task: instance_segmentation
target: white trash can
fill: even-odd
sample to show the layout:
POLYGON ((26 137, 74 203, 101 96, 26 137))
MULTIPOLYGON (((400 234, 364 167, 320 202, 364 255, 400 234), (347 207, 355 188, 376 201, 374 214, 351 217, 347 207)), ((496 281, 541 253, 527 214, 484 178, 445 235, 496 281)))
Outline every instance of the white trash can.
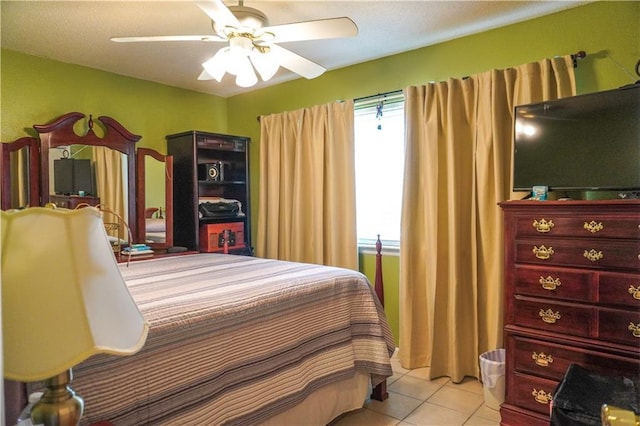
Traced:
POLYGON ((504 401, 505 391, 505 349, 498 349, 481 354, 479 358, 481 370, 481 375, 483 386, 484 400, 486 405, 490 408, 495 410, 499 410, 500 406, 504 401))

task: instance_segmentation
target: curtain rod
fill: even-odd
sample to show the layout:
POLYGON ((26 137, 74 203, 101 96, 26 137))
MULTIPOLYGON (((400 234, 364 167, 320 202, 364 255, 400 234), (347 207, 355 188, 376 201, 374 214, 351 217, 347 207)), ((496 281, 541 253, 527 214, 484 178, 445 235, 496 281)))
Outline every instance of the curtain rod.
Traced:
MULTIPOLYGON (((354 98, 354 102, 357 102, 370 99, 373 99, 386 96, 402 94, 404 92, 400 89, 398 90, 390 91, 362 97, 354 98)), ((586 52, 582 50, 570 55, 573 61, 573 65, 575 69, 578 65, 577 62, 579 59, 583 59, 587 56, 586 52)), ((260 116, 258 116, 256 120, 260 121, 260 116)), ((469 77, 463 77, 464 79, 469 77)))
POLYGON ((356 98, 354 98, 354 102, 362 101, 364 100, 382 97, 382 96, 395 95, 403 93, 403 91, 401 90, 395 90, 393 91, 385 92, 367 96, 356 98))
MULTIPOLYGON (((354 98, 354 102, 358 102, 370 99, 376 99, 382 97, 397 95, 401 95, 404 91, 400 89, 397 90, 379 93, 374 95, 364 96, 365 97, 354 98)), ((257 116, 256 118, 259 123, 261 120, 261 116, 257 116)))

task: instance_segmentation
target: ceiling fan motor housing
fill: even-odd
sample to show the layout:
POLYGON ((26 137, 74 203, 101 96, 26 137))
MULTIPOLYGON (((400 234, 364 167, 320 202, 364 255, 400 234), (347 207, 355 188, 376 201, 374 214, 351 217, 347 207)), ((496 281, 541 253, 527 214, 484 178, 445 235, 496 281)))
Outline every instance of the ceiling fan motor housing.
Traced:
MULTIPOLYGON (((241 28, 234 29, 241 33, 245 32, 256 35, 255 33, 262 28, 268 26, 268 19, 264 13, 257 9, 240 5, 241 6, 230 6, 229 9, 241 24, 241 28)), ((212 24, 214 31, 218 34, 227 36, 225 28, 221 28, 212 20, 212 24)))

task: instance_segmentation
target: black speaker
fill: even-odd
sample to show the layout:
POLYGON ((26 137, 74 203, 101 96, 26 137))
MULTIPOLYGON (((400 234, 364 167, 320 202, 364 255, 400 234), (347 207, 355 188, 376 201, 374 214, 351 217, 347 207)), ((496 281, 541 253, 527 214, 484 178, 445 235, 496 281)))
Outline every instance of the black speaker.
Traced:
POLYGON ((198 180, 207 181, 224 181, 224 169, 222 161, 217 161, 219 162, 199 164, 198 167, 198 180))

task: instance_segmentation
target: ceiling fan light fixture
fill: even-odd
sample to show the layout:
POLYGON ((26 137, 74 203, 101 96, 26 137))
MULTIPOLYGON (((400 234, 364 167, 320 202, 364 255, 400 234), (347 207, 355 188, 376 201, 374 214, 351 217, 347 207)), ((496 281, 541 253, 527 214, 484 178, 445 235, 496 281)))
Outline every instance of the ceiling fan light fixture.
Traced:
POLYGON ((244 72, 245 68, 251 68, 251 64, 249 61, 247 54, 243 51, 236 50, 229 48, 228 54, 223 59, 226 71, 230 74, 237 76, 244 72))
POLYGON ((240 87, 250 87, 254 85, 259 81, 252 66, 248 58, 249 57, 244 57, 245 62, 246 61, 245 65, 241 67, 240 71, 236 77, 236 84, 240 87))
POLYGON ((224 75, 227 70, 226 62, 230 55, 229 48, 225 47, 226 48, 219 49, 213 57, 202 64, 204 71, 200 75, 199 79, 203 80, 208 79, 214 79, 220 83, 224 75))
POLYGON ((253 43, 250 37, 243 35, 238 35, 230 38, 229 41, 229 45, 230 49, 235 50, 233 51, 243 52, 246 57, 253 48, 253 43))
POLYGON ((254 45, 267 47, 275 41, 275 34, 271 32, 259 32, 261 33, 254 34, 254 45))
POLYGON ((273 77, 279 68, 280 66, 279 62, 276 56, 273 52, 269 51, 263 53, 259 50, 255 49, 250 52, 249 57, 253 65, 260 75, 263 81, 267 81, 273 77))

